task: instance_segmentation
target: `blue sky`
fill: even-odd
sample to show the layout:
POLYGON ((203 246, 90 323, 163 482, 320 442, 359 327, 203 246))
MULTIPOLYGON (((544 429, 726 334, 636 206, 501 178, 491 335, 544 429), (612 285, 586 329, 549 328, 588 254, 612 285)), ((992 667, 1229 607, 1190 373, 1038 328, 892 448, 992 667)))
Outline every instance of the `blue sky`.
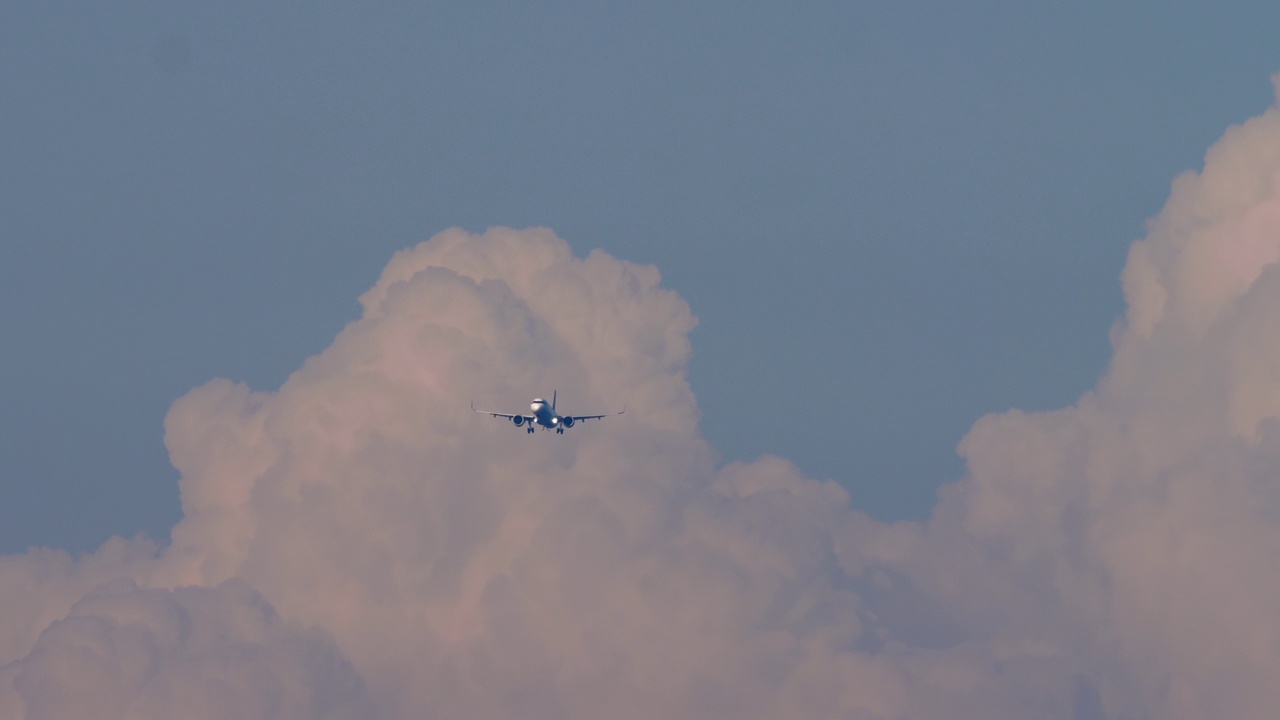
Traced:
POLYGON ((549 226, 583 254, 598 246, 622 258, 654 264, 699 317, 691 382, 703 411, 703 432, 727 462, 773 452, 851 489, 855 506, 884 519, 924 517, 939 485, 964 471, 953 447, 979 415, 1011 407, 1042 409, 1067 405, 1105 369, 1108 326, 1122 309, 1117 273, 1178 172, 1195 166, 1222 130, 1269 105, 1280 6, 1257 1, 1184 8, 1162 3, 651 3, 625 10, 584 3, 526 5, 479 3, 425 9, 414 3, 209 4, 185 10, 160 1, 67 5, 14 3, 0 7, 0 474, 0 551, 45 544, 85 551, 113 534, 164 536, 178 516, 176 476, 165 454, 161 421, 172 400, 215 375, 271 390, 358 314, 357 301, 393 252, 450 227, 549 226))

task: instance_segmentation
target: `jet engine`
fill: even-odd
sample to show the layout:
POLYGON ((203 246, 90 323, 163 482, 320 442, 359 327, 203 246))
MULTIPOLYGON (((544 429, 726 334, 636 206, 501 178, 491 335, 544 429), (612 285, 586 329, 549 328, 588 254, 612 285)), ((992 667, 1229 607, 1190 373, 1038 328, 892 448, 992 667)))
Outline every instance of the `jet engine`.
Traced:
POLYGON ((575 421, 573 417, 566 416, 559 419, 566 429, 573 427, 575 421))
POLYGON ((512 422, 518 427, 524 424, 525 419, 522 415, 517 415, 512 418, 512 422))

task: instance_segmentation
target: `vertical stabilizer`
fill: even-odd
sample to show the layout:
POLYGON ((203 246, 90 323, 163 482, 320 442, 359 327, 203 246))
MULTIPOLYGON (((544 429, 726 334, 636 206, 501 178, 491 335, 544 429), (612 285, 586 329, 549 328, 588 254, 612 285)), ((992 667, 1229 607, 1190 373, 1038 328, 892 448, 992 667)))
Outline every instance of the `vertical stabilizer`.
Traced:
POLYGON ((553 390, 552 410, 553 414, 556 410, 556 399, 557 391, 553 390))

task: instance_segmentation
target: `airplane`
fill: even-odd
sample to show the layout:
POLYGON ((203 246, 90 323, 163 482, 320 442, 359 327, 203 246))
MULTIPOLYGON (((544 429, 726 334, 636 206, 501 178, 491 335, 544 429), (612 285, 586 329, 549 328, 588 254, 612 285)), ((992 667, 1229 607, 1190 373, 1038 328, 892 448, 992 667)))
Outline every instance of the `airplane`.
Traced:
MULTIPOLYGON (((556 392, 553 390, 553 400, 549 403, 543 398, 535 398, 530 405, 532 414, 512 414, 475 409, 473 401, 470 407, 473 411, 510 420, 518 427, 528 424, 526 433, 533 433, 536 426, 540 426, 544 429, 554 429, 557 434, 563 434, 565 430, 573 427, 576 422, 603 418, 611 415, 583 415, 579 416, 559 415, 556 409, 556 392)), ((623 410, 615 414, 620 415, 626 412, 625 405, 623 410)))

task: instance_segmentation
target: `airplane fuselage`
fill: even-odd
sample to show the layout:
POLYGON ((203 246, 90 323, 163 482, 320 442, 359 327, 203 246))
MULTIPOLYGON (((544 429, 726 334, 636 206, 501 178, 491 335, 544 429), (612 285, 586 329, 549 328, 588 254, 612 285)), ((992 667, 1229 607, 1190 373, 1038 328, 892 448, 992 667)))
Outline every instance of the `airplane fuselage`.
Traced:
POLYGON ((532 402, 530 406, 534 420, 537 424, 546 428, 551 429, 558 428, 562 420, 556 415, 554 407, 542 398, 537 398, 532 402))

